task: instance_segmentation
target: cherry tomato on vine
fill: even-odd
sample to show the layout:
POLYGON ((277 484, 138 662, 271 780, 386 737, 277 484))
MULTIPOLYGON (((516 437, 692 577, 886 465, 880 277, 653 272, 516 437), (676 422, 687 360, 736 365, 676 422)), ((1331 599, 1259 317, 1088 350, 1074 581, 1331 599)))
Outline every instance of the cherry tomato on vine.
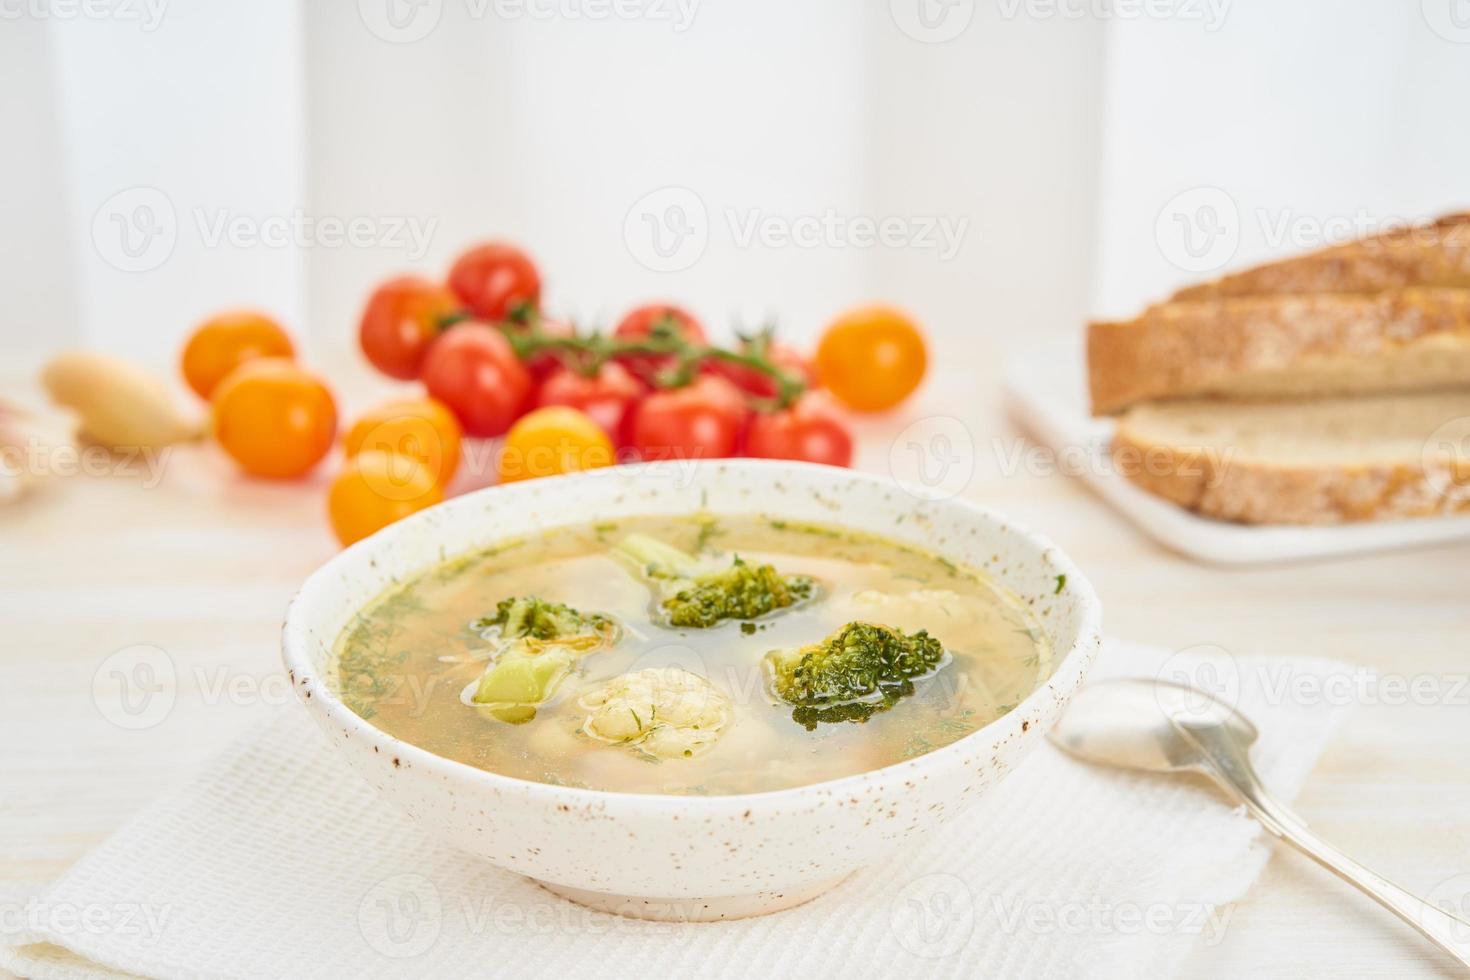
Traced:
MULTIPOLYGON (((620 339, 635 341, 647 338, 659 328, 670 329, 687 341, 696 344, 705 344, 707 340, 702 324, 694 315, 679 307, 667 304, 648 304, 636 308, 623 317, 613 331, 613 336, 620 339)), ((630 354, 619 359, 634 373, 646 379, 651 379, 672 361, 669 356, 630 354)))
POLYGON ((509 342, 498 329, 482 323, 460 323, 438 339, 430 348, 422 366, 421 377, 430 395, 446 405, 454 414, 467 434, 475 436, 495 436, 504 433, 521 412, 531 392, 532 382, 529 373, 517 358, 509 342))
POLYGON ((499 242, 490 242, 472 248, 461 254, 451 267, 448 279, 449 288, 476 317, 493 322, 503 322, 539 306, 541 285, 539 273, 528 255, 513 245, 499 242))
POLYGON ((615 462, 614 446, 604 429, 584 413, 564 405, 537 409, 519 419, 510 429, 498 461, 499 480, 504 483, 610 466, 615 462))
POLYGON ((328 495, 328 513, 334 533, 345 547, 411 514, 443 500, 442 486, 423 463, 414 458, 376 449, 368 449, 348 458, 345 467, 332 483, 328 495))
POLYGON ((279 323, 265 314, 251 311, 230 311, 213 316, 199 325, 189 337, 181 355, 181 369, 187 383, 200 397, 208 399, 222 380, 237 367, 249 361, 267 357, 292 358, 296 355, 291 340, 279 323))
POLYGON ((286 359, 270 358, 248 362, 235 370, 216 388, 212 402, 213 434, 223 449, 251 475, 275 478, 299 477, 314 467, 332 447, 336 424, 336 407, 329 389, 313 375, 286 359))
POLYGON ((913 320, 904 313, 886 306, 871 305, 850 310, 836 319, 821 338, 816 355, 816 367, 823 384, 844 404, 859 411, 881 411, 897 405, 917 387, 925 374, 927 357, 923 335, 913 320))
POLYGON ((845 467, 851 465, 853 453, 853 437, 849 427, 822 393, 809 393, 802 396, 790 407, 772 412, 755 414, 748 425, 745 442, 745 455, 757 458, 795 460, 845 467))
MULTIPOLYGON (((561 368, 562 361, 552 350, 543 350, 523 362, 533 377, 539 381, 561 368)), ((560 320, 541 318, 537 322, 537 326, 542 334, 555 338, 570 338, 576 336, 576 330, 569 324, 560 320)), ((502 327, 510 332, 529 332, 531 327, 508 323, 502 327)))
POLYGON ((344 436, 344 451, 349 458, 363 451, 376 449, 412 457, 425 465, 441 486, 447 486, 458 466, 461 454, 461 427, 448 407, 432 398, 394 400, 384 404, 360 416, 344 436))
MULTIPOLYGON (((726 378, 747 394, 761 398, 775 397, 778 387, 770 376, 750 366, 715 359, 706 362, 703 369, 726 378)), ((815 374, 806 357, 796 348, 782 341, 773 340, 766 346, 765 357, 777 368, 805 383, 810 388, 816 384, 815 374)), ((739 347, 742 353, 748 352, 751 348, 747 342, 739 347)))
POLYGON ((536 400, 538 406, 567 406, 584 412, 616 441, 620 441, 629 409, 648 391, 647 387, 620 364, 608 361, 602 365, 595 375, 589 376, 567 368, 561 368, 549 375, 541 385, 536 400))
POLYGON ((745 407, 739 391, 726 379, 704 374, 686 386, 655 391, 636 406, 629 430, 629 442, 645 460, 657 460, 728 457, 735 453, 744 419, 745 407))
POLYGON ((359 343, 367 359, 382 373, 399 380, 411 380, 417 377, 427 350, 443 329, 446 319, 459 312, 461 305, 454 295, 444 287, 415 276, 401 276, 382 283, 371 294, 359 321, 359 343))

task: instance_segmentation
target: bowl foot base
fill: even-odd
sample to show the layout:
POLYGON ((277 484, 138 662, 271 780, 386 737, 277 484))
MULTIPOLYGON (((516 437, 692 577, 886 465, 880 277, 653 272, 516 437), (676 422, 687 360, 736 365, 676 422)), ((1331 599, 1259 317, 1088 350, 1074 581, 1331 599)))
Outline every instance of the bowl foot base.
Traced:
POLYGON ((765 891, 742 895, 705 898, 658 898, 618 895, 575 888, 532 879, 552 893, 595 910, 628 917, 659 921, 696 922, 730 920, 758 916, 788 909, 809 902, 842 882, 848 874, 812 884, 772 891, 765 891))

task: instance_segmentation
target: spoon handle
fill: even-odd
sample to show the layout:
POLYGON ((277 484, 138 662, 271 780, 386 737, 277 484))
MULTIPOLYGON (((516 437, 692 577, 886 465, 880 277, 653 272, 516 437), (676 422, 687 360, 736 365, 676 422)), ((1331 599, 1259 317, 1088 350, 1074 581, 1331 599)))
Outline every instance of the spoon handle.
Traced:
POLYGON ((1176 721, 1176 728, 1200 750, 1209 767, 1209 774, 1243 803, 1269 832, 1290 844, 1385 907, 1461 963, 1470 968, 1470 924, 1412 894, 1355 861, 1317 836, 1298 816, 1266 791, 1249 761, 1248 748, 1221 726, 1199 727, 1176 721))

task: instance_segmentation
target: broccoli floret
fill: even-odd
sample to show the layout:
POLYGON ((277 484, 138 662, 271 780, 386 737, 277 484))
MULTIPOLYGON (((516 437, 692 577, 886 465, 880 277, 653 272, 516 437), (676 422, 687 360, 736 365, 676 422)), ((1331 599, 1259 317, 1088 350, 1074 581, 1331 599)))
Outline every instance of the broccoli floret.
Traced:
POLYGON ((807 575, 782 575, 770 564, 750 565, 734 555, 728 567, 714 568, 692 556, 659 540, 636 534, 625 538, 616 548, 620 553, 639 566, 644 575, 656 585, 661 596, 659 605, 671 627, 708 628, 728 619, 753 619, 790 606, 813 595, 814 583, 807 575))
POLYGON ((658 580, 670 580, 691 579, 709 570, 697 558, 660 540, 641 534, 630 534, 623 538, 615 548, 618 552, 639 566, 647 578, 658 580))
POLYGON ((516 724, 535 718, 536 707, 550 699, 581 656, 616 640, 618 627, 614 619, 598 614, 584 614, 564 604, 545 601, 534 596, 505 598, 497 604, 495 614, 475 620, 470 627, 483 635, 494 647, 493 659, 477 683, 472 702, 489 708, 495 717, 516 724))
POLYGON ((776 650, 767 655, 775 695, 794 707, 792 718, 809 730, 824 722, 865 721, 877 712, 891 708, 899 700, 914 693, 913 679, 932 673, 943 664, 945 653, 940 642, 923 629, 909 635, 893 628, 853 621, 819 642, 791 650, 776 650))
POLYGON ((498 603, 494 615, 481 618, 472 623, 472 628, 481 633, 497 628, 500 636, 506 639, 527 638, 582 648, 598 645, 610 638, 615 626, 612 620, 600 614, 584 614, 566 604, 549 602, 534 596, 505 598, 498 603))
POLYGON ((679 627, 707 628, 727 619, 751 620, 791 605, 810 596, 813 584, 808 577, 796 575, 783 576, 770 564, 752 566, 735 557, 730 568, 699 577, 661 602, 671 625, 679 627))
POLYGON ((514 724, 532 720, 536 714, 536 708, 551 697, 572 668, 576 657, 568 647, 559 645, 545 647, 519 638, 500 653, 479 679, 472 699, 475 704, 489 708, 495 717, 514 724))

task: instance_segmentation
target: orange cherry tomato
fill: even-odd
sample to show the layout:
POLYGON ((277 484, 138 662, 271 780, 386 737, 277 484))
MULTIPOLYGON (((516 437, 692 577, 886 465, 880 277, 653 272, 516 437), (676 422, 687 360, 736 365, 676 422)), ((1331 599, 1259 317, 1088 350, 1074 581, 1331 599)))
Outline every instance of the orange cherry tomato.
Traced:
POLYGON ((213 399, 213 428, 216 441, 249 474, 273 478, 299 477, 312 469, 331 449, 336 425, 336 409, 330 390, 315 376, 286 359, 270 358, 246 363, 230 374, 216 389, 213 399))
POLYGON ((443 489, 428 467, 415 458, 375 449, 366 449, 349 458, 343 470, 334 480, 328 493, 328 509, 331 525, 339 541, 346 546, 370 535, 394 522, 443 500, 443 489))
POLYGON ((460 310, 460 302, 447 288, 415 276, 401 276, 380 284, 370 296, 359 321, 359 343, 366 357, 378 370, 391 377, 402 380, 415 379, 428 348, 442 330, 445 320, 460 310))
POLYGON ((509 430, 498 463, 499 479, 504 483, 609 466, 615 462, 614 447, 606 432, 585 413, 565 406, 555 406, 533 410, 521 418, 509 430))
POLYGON ((268 315, 250 311, 230 311, 213 316, 199 325, 190 336, 182 352, 181 366, 186 382, 200 397, 208 399, 221 381, 238 366, 252 360, 269 357, 293 358, 295 353, 292 341, 280 325, 268 315))
POLYGON ((461 456, 462 431, 455 417, 445 405, 431 398, 397 400, 386 403, 360 416, 344 436, 344 449, 349 458, 366 449, 382 450, 412 457, 425 465, 441 487, 446 487, 456 472, 461 456))
POLYGON ((859 411, 881 411, 897 405, 919 385, 925 373, 927 361, 925 341, 919 328, 907 314, 886 306, 870 305, 851 310, 837 318, 824 333, 816 352, 816 369, 824 386, 844 404, 859 411))

